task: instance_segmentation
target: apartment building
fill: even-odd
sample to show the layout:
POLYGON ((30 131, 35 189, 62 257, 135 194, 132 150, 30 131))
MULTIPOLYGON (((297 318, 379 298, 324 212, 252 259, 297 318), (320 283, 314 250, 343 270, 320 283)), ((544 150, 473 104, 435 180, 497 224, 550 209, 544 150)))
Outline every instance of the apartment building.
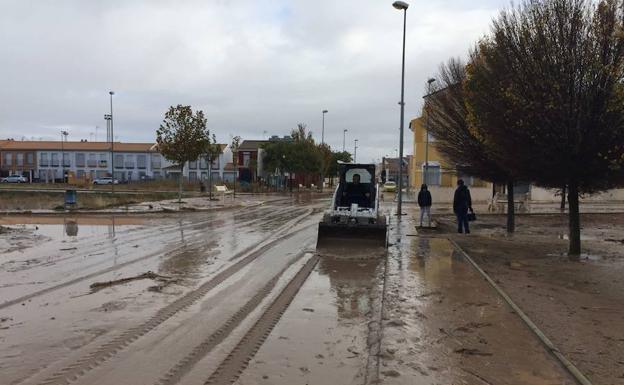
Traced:
MULTIPOLYGON (((18 174, 23 175, 35 182, 60 182, 70 174, 77 178, 92 180, 96 178, 112 175, 121 182, 141 181, 147 179, 174 178, 180 175, 179 167, 166 160, 159 152, 156 143, 131 143, 115 142, 113 146, 108 142, 68 141, 28 141, 0 140, 0 175, 18 174)), ((222 153, 212 164, 209 169, 205 159, 187 163, 183 170, 182 175, 189 180, 207 180, 210 171, 214 180, 222 180, 226 163, 231 161, 232 155, 226 145, 222 145, 222 153)))

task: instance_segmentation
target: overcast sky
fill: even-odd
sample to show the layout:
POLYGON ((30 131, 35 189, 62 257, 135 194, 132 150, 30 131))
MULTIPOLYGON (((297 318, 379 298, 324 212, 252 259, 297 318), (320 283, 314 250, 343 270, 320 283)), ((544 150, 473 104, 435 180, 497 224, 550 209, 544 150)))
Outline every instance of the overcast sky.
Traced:
MULTIPOLYGON (((115 135, 122 141, 155 141, 155 132, 168 105, 187 104, 206 113, 209 128, 221 142, 229 142, 232 135, 239 135, 244 139, 262 139, 266 135, 286 135, 299 122, 306 123, 320 142, 322 109, 326 109, 325 140, 335 149, 342 149, 342 132, 347 128, 347 150, 352 152, 354 138, 359 139, 358 160, 367 161, 394 153, 398 147, 402 14, 391 6, 392 1, 372 0, 265 1, 261 0, 142 1, 122 0, 92 1, 48 1, 0 0, 0 78, 0 137, 58 139, 61 128, 70 131, 69 140, 92 139, 98 126, 98 139, 105 139, 106 126, 103 115, 109 111, 108 90, 114 90, 115 135)), ((410 119, 419 115, 426 79, 435 74, 439 63, 453 56, 465 57, 471 45, 488 31, 493 18, 508 0, 414 0, 408 11, 406 61, 406 129, 410 119)), ((411 153, 411 132, 406 131, 406 152, 411 153)))

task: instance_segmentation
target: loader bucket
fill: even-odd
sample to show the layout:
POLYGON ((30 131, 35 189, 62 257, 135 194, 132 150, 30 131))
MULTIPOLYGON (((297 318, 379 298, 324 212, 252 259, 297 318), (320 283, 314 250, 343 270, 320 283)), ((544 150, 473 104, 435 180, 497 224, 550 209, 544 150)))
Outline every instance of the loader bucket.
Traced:
POLYGON ((327 250, 332 251, 332 254, 345 254, 348 258, 352 254, 365 255, 368 250, 379 249, 385 249, 387 246, 387 227, 385 224, 349 225, 345 224, 321 222, 318 229, 317 250, 327 250))

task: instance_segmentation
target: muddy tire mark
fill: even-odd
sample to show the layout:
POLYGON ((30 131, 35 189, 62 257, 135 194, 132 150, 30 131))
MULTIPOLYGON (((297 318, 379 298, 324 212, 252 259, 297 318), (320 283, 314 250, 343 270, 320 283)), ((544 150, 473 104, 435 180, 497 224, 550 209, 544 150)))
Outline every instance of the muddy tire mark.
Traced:
MULTIPOLYGON (((246 256, 218 273, 211 279, 158 311, 145 322, 124 332, 72 364, 61 369, 45 380, 40 384, 69 384, 106 361, 144 335, 154 329, 179 312, 194 304, 217 286, 236 273, 279 243, 290 238, 312 226, 308 225, 279 236, 251 252, 246 256)), ((300 221, 309 216, 312 211, 308 210, 305 214, 296 219, 300 221)), ((284 227, 291 230, 293 225, 289 222, 284 227)), ((257 245, 261 244, 267 241, 261 241, 257 245)), ((239 254, 244 256, 244 251, 239 254)))
POLYGON ((307 246, 293 258, 247 302, 219 328, 206 339, 198 345, 186 356, 172 368, 159 380, 157 384, 162 385, 172 385, 178 383, 182 377, 192 369, 192 367, 207 355, 211 351, 228 337, 233 330, 240 325, 242 321, 246 319, 252 311, 254 311, 271 292, 283 274, 296 262, 310 252, 305 250, 307 246))
MULTIPOLYGON (((117 264, 110 267, 60 283, 11 300, 6 301, 0 304, 0 310, 32 299, 83 281, 117 270, 121 269, 127 266, 171 252, 173 250, 165 251, 159 250, 159 251, 145 255, 141 257, 117 264)), ((250 246, 229 259, 229 262, 241 256, 250 251, 262 242, 262 241, 250 246)), ((204 224, 220 221, 220 219, 215 220, 205 221, 204 224)), ((248 224, 246 222, 240 222, 236 224, 236 226, 248 224)), ((289 230, 289 226, 284 229, 281 229, 277 231, 289 230)), ((197 223, 186 225, 189 227, 196 225, 197 223)), ((143 237, 146 239, 153 235, 143 237)))
POLYGON ((319 255, 315 254, 299 271, 291 280, 231 352, 206 381, 205 385, 218 384, 232 384, 239 378, 241 373, 246 369, 250 361, 260 348, 292 301, 320 259, 319 255))

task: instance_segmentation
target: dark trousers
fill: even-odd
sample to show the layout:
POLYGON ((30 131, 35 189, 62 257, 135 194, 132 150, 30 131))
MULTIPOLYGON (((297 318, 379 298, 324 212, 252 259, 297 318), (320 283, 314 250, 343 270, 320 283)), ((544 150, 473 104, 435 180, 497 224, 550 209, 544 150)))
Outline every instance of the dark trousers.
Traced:
POLYGON ((466 234, 470 233, 468 217, 467 218, 468 212, 466 211, 456 212, 456 214, 458 222, 458 233, 462 233, 462 229, 466 234))

